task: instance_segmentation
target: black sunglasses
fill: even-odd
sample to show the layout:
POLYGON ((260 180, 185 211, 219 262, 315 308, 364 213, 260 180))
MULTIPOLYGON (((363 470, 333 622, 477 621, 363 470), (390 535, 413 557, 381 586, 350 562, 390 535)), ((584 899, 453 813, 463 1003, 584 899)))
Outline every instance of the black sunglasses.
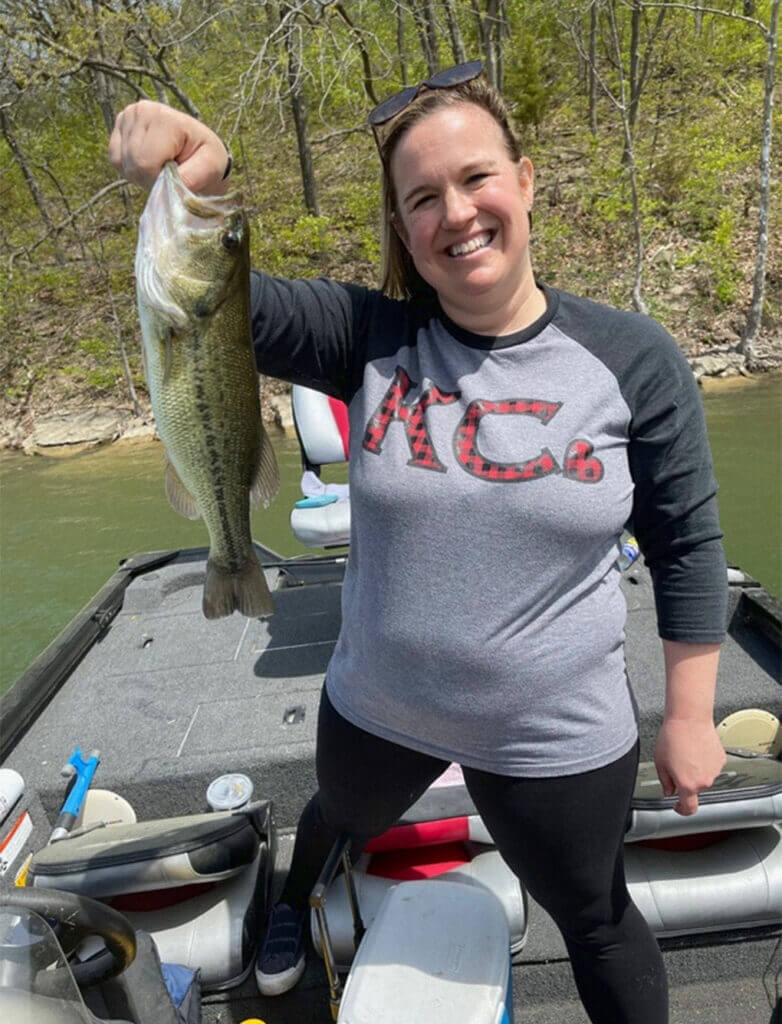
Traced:
POLYGON ((411 104, 424 89, 434 90, 451 88, 468 82, 478 77, 483 72, 483 61, 476 60, 457 65, 439 72, 415 86, 406 87, 382 102, 371 111, 368 117, 369 124, 373 129, 391 120, 411 104))

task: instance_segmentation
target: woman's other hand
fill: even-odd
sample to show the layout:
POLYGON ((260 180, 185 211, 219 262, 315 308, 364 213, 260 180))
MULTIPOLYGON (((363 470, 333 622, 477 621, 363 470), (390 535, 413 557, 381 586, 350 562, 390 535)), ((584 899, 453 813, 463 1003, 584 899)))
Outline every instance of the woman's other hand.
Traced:
POLYGON ((127 106, 118 114, 109 142, 109 159, 116 169, 130 181, 149 190, 167 161, 174 160, 186 185, 195 192, 207 194, 221 194, 228 189, 228 180, 223 178, 228 162, 228 153, 221 139, 209 128, 191 116, 160 103, 143 100, 127 106))
POLYGON ((674 811, 683 815, 693 815, 698 810, 698 793, 711 786, 726 762, 726 755, 713 723, 713 712, 719 649, 718 644, 693 644, 663 640, 666 672, 666 692, 665 713, 655 749, 655 765, 665 796, 679 795, 674 811))
POLYGON ((665 796, 679 795, 674 808, 675 812, 686 816, 694 814, 698 808, 698 793, 711 785, 726 763, 726 755, 712 721, 664 719, 657 741, 654 761, 665 796))

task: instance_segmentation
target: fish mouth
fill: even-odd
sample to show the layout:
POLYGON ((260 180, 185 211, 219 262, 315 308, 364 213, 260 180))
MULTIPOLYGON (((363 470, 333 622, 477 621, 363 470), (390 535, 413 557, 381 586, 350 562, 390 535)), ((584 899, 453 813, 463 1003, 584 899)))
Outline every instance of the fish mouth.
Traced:
POLYGON ((183 181, 176 163, 169 160, 155 181, 140 219, 135 264, 138 300, 153 309, 163 321, 176 329, 185 329, 189 322, 188 314, 171 298, 165 267, 169 262, 169 255, 183 249, 188 239, 222 231, 230 221, 241 215, 241 197, 235 190, 223 195, 201 195, 194 192, 183 181))
POLYGON ((168 161, 165 165, 163 171, 165 197, 170 210, 182 210, 181 218, 184 226, 191 230, 213 230, 216 225, 208 222, 216 220, 221 222, 239 210, 241 202, 238 190, 233 190, 223 195, 204 195, 193 192, 185 183, 180 174, 178 166, 174 161, 168 161))

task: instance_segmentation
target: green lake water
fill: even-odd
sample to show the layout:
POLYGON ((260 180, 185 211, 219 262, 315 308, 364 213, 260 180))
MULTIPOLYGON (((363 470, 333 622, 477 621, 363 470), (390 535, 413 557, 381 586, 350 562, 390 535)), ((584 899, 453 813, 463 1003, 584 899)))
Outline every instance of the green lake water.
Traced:
MULTIPOLYGON (((182 519, 170 509, 163 494, 161 445, 151 444, 109 446, 65 459, 4 454, 0 460, 0 692, 5 691, 113 572, 121 558, 144 551, 208 544, 204 524, 182 519)), ((782 596, 782 375, 753 382, 731 384, 703 396, 720 492, 720 511, 728 559, 759 579, 774 594, 782 596)), ((252 513, 253 537, 283 555, 303 554, 308 550, 295 541, 289 527, 290 508, 300 495, 301 468, 297 441, 281 438, 275 441, 281 472, 281 493, 270 509, 252 513)), ((328 479, 346 479, 346 471, 335 470, 328 479)))

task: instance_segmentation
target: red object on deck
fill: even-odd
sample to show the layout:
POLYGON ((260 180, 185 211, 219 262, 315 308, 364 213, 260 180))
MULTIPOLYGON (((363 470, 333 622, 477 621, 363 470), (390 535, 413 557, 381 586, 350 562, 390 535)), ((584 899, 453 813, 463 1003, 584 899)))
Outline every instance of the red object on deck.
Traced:
POLYGON ((407 825, 394 826, 383 834, 370 840, 365 847, 365 852, 372 853, 384 851, 408 849, 426 846, 465 841, 469 839, 469 818, 462 816, 407 825))
POLYGON ((633 845, 656 849, 683 852, 702 849, 712 845, 732 835, 732 831, 724 831, 708 832, 656 839, 643 840, 633 845))
POLYGON ((111 906, 119 911, 136 912, 149 912, 176 905, 210 890, 214 887, 215 883, 203 883, 117 895, 113 897, 108 901, 111 906))
POLYGON ((397 880, 413 880, 435 877, 470 862, 472 857, 463 843, 456 842, 398 850, 390 850, 374 854, 366 870, 366 874, 397 880))

